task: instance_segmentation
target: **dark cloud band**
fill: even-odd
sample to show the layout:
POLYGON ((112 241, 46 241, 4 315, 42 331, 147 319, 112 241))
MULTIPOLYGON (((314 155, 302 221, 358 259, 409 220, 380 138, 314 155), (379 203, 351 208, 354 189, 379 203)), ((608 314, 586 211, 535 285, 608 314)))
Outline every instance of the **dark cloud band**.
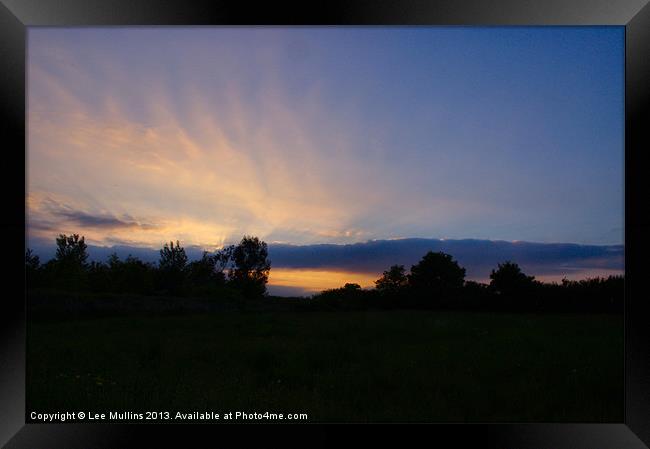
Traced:
POLYGON ((497 264, 507 260, 515 261, 524 268, 539 275, 568 273, 587 269, 622 270, 624 266, 624 249, 622 245, 608 246, 476 240, 400 239, 402 240, 380 240, 348 245, 311 245, 305 246, 283 245, 271 245, 269 252, 275 267, 299 268, 340 269, 361 272, 380 272, 394 264, 403 264, 408 268, 415 263, 428 251, 440 251, 450 254, 466 269, 468 277, 485 277, 497 264))

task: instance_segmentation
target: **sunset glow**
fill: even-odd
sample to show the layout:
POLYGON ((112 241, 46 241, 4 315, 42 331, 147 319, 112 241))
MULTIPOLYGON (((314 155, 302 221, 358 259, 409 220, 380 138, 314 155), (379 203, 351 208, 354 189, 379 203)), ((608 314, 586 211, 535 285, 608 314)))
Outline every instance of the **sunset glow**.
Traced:
POLYGON ((269 279, 269 285, 272 287, 288 287, 299 288, 303 290, 307 293, 313 293, 328 289, 337 288, 341 287, 347 283, 357 283, 363 288, 374 287, 374 281, 379 278, 379 274, 357 273, 340 271, 312 270, 278 268, 272 270, 269 279))

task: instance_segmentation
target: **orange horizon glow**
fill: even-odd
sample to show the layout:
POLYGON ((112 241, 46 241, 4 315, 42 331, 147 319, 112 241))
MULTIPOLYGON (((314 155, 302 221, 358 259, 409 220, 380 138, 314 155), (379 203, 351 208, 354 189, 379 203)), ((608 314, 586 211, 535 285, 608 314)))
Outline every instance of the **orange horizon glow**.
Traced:
POLYGON ((301 269, 281 268, 274 268, 270 271, 268 284, 271 286, 293 287, 300 288, 307 292, 315 293, 328 289, 338 288, 343 286, 347 283, 357 283, 363 288, 374 287, 374 283, 380 276, 380 274, 349 272, 338 270, 301 269))
MULTIPOLYGON (((300 288, 307 294, 319 293, 324 290, 343 287, 347 283, 357 283, 363 288, 374 288, 376 280, 381 277, 381 273, 366 273, 327 269, 273 268, 269 275, 268 286, 300 288)), ((570 273, 551 275, 543 275, 535 276, 536 280, 546 283, 561 283, 562 279, 573 280, 582 280, 599 277, 607 277, 613 275, 625 275, 624 270, 606 269, 585 269, 570 273)), ((477 278, 467 277, 466 281, 473 281, 485 284, 490 284, 490 278, 477 278)))

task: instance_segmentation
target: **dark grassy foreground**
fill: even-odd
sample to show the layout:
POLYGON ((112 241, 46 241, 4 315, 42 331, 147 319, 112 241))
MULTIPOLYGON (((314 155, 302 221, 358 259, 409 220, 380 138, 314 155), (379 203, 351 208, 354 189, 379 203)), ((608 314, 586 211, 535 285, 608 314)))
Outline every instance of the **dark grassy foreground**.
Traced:
POLYGON ((198 315, 115 317, 30 322, 28 332, 27 410, 41 411, 183 411, 309 413, 309 421, 558 421, 621 422, 623 417, 623 315, 530 315, 421 311, 318 312, 224 311, 198 315))

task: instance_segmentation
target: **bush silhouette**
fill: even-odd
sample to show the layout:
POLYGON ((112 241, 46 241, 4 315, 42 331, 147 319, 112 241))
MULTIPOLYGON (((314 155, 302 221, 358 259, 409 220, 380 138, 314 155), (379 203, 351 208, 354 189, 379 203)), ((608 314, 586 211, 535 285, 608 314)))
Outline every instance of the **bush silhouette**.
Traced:
POLYGON ((112 291, 120 293, 127 293, 148 294, 153 292, 155 288, 155 268, 152 264, 144 262, 137 258, 130 255, 123 261, 118 258, 116 254, 112 254, 108 259, 109 275, 109 279, 112 291))
POLYGON ((325 290, 320 293, 313 296, 311 302, 325 308, 346 309, 363 309, 368 308, 373 301, 375 294, 373 291, 363 290, 359 284, 355 283, 346 283, 343 287, 325 290))

